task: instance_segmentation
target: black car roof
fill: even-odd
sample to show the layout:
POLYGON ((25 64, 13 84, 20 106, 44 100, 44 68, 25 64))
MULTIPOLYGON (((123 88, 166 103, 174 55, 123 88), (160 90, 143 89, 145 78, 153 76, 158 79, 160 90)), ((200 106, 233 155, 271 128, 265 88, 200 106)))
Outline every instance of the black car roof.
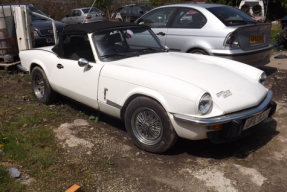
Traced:
POLYGON ((66 26, 61 34, 74 33, 91 33, 96 31, 100 31, 100 30, 116 28, 123 27, 138 27, 151 28, 148 26, 135 24, 135 23, 117 22, 105 21, 101 21, 99 22, 89 23, 70 25, 66 26))

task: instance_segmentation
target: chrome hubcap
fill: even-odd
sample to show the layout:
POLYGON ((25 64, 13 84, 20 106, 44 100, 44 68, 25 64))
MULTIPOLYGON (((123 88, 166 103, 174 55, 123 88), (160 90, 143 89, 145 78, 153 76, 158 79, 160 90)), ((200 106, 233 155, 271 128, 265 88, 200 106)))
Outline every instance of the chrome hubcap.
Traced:
POLYGON ((140 108, 133 113, 131 122, 132 124, 132 130, 137 139, 141 142, 147 145, 154 145, 158 143, 161 139, 162 138, 163 128, 162 123, 158 115, 152 110, 148 108, 140 108))
POLYGON ((44 82, 42 77, 38 75, 36 75, 34 79, 34 91, 35 95, 39 98, 43 98, 44 96, 44 82))

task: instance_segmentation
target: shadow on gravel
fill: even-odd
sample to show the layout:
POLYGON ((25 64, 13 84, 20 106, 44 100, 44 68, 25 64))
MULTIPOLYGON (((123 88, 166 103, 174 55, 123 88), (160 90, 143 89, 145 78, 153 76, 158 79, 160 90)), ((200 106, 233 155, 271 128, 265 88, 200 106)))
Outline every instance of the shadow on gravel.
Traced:
POLYGON ((258 125, 258 129, 252 134, 242 139, 235 141, 227 143, 221 144, 213 144, 208 139, 204 140, 192 141, 184 139, 179 139, 175 146, 165 154, 168 155, 177 155, 185 153, 196 157, 218 159, 222 159, 232 157, 238 158, 242 159, 248 157, 252 153, 259 149, 265 145, 275 136, 280 132, 276 131, 277 123, 273 118, 272 121, 264 124, 258 125))
POLYGON ((277 72, 277 68, 273 67, 265 66, 261 67, 259 67, 259 69, 264 71, 267 75, 268 76, 269 76, 277 72))

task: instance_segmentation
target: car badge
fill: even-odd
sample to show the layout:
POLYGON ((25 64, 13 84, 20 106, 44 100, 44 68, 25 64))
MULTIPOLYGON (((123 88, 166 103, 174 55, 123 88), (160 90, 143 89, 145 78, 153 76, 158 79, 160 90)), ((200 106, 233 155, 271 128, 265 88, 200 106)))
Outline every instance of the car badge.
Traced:
POLYGON ((232 95, 231 91, 229 90, 225 91, 222 91, 216 94, 218 98, 222 96, 223 96, 224 99, 232 95))
POLYGON ((260 32, 260 28, 259 26, 257 33, 258 35, 260 32))

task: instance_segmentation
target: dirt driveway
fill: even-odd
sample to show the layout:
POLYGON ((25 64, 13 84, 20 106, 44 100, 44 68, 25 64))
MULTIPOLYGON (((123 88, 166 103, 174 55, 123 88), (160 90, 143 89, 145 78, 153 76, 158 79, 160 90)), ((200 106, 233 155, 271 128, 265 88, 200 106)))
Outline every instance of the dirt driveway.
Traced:
POLYGON ((287 191, 287 168, 286 164, 287 150, 287 69, 287 59, 278 60, 272 59, 272 63, 262 68, 268 75, 267 85, 274 93, 274 100, 278 105, 275 117, 266 119, 255 133, 248 137, 235 142, 224 144, 216 145, 207 140, 195 141, 180 139, 170 151, 161 155, 149 153, 141 150, 134 146, 127 133, 122 122, 105 115, 99 114, 88 108, 77 104, 64 98, 60 98, 60 103, 69 105, 71 114, 66 118, 60 118, 54 123, 46 122, 46 126, 52 129, 60 146, 58 163, 61 163, 61 168, 54 169, 55 175, 59 173, 64 177, 50 178, 49 185, 47 182, 46 191, 57 191, 48 187, 52 184, 64 190, 69 185, 75 183, 82 186, 83 191, 193 191, 278 191, 287 191), (88 118, 92 115, 99 117, 101 122, 96 123, 88 118), (82 113, 81 118, 75 117, 77 112, 82 113))

